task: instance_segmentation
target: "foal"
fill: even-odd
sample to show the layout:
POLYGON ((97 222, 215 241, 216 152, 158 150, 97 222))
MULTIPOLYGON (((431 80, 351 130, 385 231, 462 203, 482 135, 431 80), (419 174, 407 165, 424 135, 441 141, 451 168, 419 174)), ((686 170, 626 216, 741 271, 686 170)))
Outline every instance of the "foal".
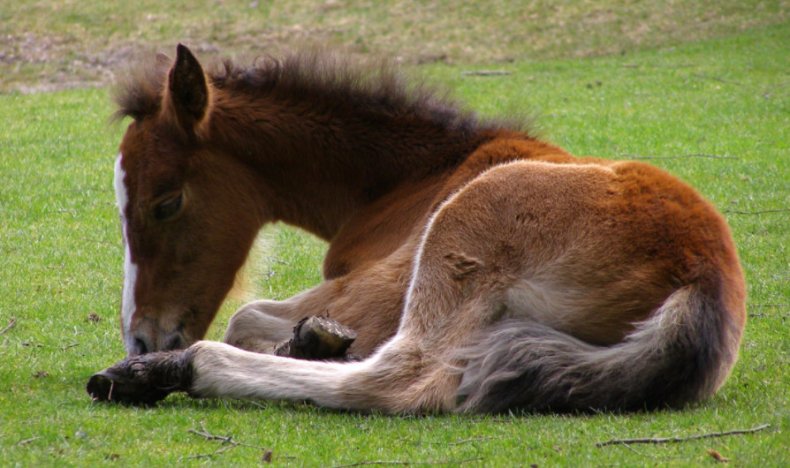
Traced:
POLYGON ((366 74, 317 55, 299 55, 247 69, 230 65, 207 75, 187 48, 179 45, 174 65, 164 62, 132 79, 119 96, 120 116, 132 116, 116 165, 116 186, 126 248, 122 327, 129 358, 89 379, 88 391, 95 399, 150 403, 178 390, 200 397, 308 400, 327 407, 402 413, 444 411, 496 412, 514 408, 542 411, 631 410, 679 406, 709 397, 722 385, 735 362, 745 320, 744 280, 730 232, 723 218, 693 189, 659 169, 641 163, 575 158, 554 146, 498 124, 481 122, 419 89, 409 91, 388 71, 366 74), (329 241, 323 284, 283 302, 258 301, 243 307, 232 319, 224 343, 200 341, 262 225, 276 220, 296 225, 329 241), (297 320, 323 314, 358 332, 350 352, 365 358, 355 362, 309 361, 262 353, 288 337, 297 320))

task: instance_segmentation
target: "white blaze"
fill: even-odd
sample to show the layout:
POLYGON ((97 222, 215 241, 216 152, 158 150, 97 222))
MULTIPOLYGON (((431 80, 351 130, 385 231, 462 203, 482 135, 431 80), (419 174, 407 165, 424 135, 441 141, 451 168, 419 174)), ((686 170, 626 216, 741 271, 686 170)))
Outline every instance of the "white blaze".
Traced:
POLYGON ((116 194, 116 199, 121 218, 123 240, 125 252, 124 265, 124 279, 122 296, 121 317, 123 336, 128 354, 134 341, 130 331, 132 317, 135 311, 135 303, 134 292, 137 274, 137 268, 136 264, 132 262, 130 249, 128 241, 127 231, 128 227, 125 213, 128 203, 128 195, 127 188, 124 181, 125 173, 121 165, 123 155, 119 153, 115 164, 114 183, 116 194))

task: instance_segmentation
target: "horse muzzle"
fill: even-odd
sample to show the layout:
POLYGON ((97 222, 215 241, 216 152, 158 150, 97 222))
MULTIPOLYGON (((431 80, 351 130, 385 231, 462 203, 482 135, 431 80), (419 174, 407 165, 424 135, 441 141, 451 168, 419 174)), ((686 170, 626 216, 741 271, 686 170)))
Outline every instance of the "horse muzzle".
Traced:
POLYGON ((129 332, 125 334, 124 338, 128 357, 135 356, 158 351, 167 351, 183 349, 189 346, 194 340, 188 338, 181 323, 174 326, 169 326, 158 322, 150 318, 144 318, 137 321, 129 332))

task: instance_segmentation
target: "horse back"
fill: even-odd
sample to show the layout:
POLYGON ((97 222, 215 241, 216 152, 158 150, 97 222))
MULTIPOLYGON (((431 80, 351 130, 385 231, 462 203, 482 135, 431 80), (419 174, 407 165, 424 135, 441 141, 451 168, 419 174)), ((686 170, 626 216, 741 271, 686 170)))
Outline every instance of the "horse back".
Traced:
POLYGON ((419 243, 431 216, 449 197, 495 170, 504 174, 499 184, 510 184, 509 192, 520 194, 504 205, 500 213, 535 221, 528 231, 534 238, 524 244, 531 251, 517 257, 525 270, 515 274, 507 302, 515 309, 523 309, 542 321, 590 343, 615 344, 633 330, 633 324, 644 320, 678 288, 703 280, 721 281, 726 309, 739 329, 745 320, 743 276, 727 224, 713 206, 688 185, 664 171, 643 163, 574 157, 556 146, 517 135, 504 135, 480 146, 458 166, 419 181, 407 181, 353 217, 332 241, 324 264, 325 274, 344 289, 335 296, 354 298, 333 315, 366 333, 375 327, 376 340, 392 335, 402 312, 403 299, 419 243), (382 297, 375 313, 351 306, 373 290, 382 297), (537 267, 532 261, 536 258, 549 259, 537 267), (366 326, 375 315, 377 327, 366 326), (583 299, 574 302, 574 293, 583 299))
POLYGON ((415 243, 423 231, 430 216, 444 200, 481 174, 495 166, 522 159, 537 160, 561 163, 580 161, 559 148, 516 132, 500 130, 493 134, 489 142, 480 146, 458 165, 446 168, 419 179, 407 179, 367 206, 359 210, 349 221, 345 223, 331 240, 323 266, 324 278, 331 279, 341 277, 353 271, 364 269, 394 254, 401 255, 404 246, 415 243))

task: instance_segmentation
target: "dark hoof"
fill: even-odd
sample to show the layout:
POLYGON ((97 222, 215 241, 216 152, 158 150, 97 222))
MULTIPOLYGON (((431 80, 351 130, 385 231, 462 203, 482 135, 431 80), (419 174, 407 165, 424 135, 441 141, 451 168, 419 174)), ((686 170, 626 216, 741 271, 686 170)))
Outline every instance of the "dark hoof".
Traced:
POLYGON ((160 352, 141 355, 128 358, 113 366, 95 374, 88 380, 87 391, 93 400, 100 401, 116 402, 137 405, 152 405, 174 391, 187 391, 191 385, 191 351, 180 351, 160 352))
POLYGON ((336 359, 346 358, 346 352, 357 336, 354 331, 327 317, 315 316, 301 320, 294 329, 294 338, 278 346, 275 350, 276 355, 301 359, 315 360, 336 359))

